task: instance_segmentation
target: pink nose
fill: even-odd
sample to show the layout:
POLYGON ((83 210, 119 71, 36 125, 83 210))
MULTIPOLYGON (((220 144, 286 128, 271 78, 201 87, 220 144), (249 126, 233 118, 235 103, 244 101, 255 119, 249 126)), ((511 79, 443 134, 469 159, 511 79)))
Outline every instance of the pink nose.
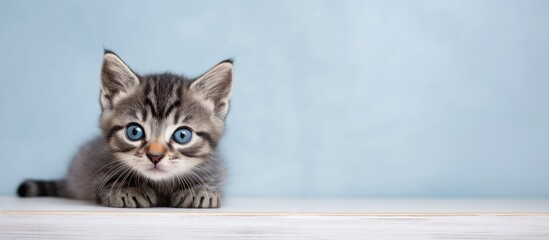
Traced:
POLYGON ((156 154, 147 153, 146 155, 150 160, 151 162, 155 164, 155 165, 161 161, 164 156, 164 154, 158 154, 154 153, 156 154))

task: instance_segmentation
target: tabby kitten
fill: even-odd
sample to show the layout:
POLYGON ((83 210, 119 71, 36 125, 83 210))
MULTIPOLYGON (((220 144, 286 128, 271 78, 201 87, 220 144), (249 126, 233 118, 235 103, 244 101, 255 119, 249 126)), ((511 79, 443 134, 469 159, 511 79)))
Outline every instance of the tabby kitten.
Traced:
POLYGON ((125 207, 129 208, 142 207, 165 206, 184 208, 215 208, 221 206, 222 196, 222 184, 224 177, 224 165, 216 150, 224 131, 225 119, 229 110, 229 99, 232 82, 232 60, 225 60, 216 65, 201 76, 193 80, 182 76, 169 73, 145 75, 137 75, 113 52, 105 50, 101 72, 101 80, 102 86, 100 96, 101 111, 100 124, 102 135, 84 145, 73 159, 68 174, 65 179, 57 181, 46 181, 26 180, 18 187, 18 194, 23 197, 42 196, 58 196, 77 199, 88 199, 109 207, 125 207))

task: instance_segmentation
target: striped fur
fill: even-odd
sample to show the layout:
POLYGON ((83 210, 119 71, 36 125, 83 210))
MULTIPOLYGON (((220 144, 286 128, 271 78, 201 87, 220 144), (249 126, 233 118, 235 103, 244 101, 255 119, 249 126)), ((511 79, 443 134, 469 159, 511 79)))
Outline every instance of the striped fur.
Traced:
POLYGON ((18 187, 17 194, 21 197, 26 197, 49 196, 61 196, 64 189, 64 181, 61 180, 57 181, 53 181, 31 180, 26 180, 18 187))
POLYGON ((219 63, 200 77, 193 79, 170 73, 143 75, 136 74, 113 52, 105 51, 101 75, 102 86, 100 96, 101 110, 100 124, 103 134, 84 145, 73 159, 66 178, 59 181, 44 181, 28 180, 19 185, 18 194, 23 197, 40 196, 58 196, 70 198, 94 200, 100 204, 112 207, 147 207, 160 206, 183 207, 219 207, 222 202, 222 190, 224 179, 224 164, 217 151, 217 147, 224 133, 225 121, 229 108, 229 100, 232 81, 232 61, 228 60, 219 63), (182 127, 192 130, 191 140, 185 144, 179 144, 172 139, 173 132, 182 127), (126 135, 127 126, 137 124, 144 129, 144 138, 137 141, 131 141, 126 135), (162 150, 160 161, 155 162, 148 158, 153 145, 156 152, 162 150))

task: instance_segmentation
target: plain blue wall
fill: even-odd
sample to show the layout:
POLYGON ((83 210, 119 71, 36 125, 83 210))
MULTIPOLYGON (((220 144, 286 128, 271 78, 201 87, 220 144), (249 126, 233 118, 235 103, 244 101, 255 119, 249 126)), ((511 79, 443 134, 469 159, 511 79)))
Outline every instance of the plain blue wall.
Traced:
POLYGON ((222 147, 230 168, 228 191, 231 196, 430 197, 549 197, 549 1, 148 1, 0 1, 0 146, 1 156, 0 193, 13 194, 18 183, 25 178, 62 178, 71 157, 81 143, 98 133, 98 114, 99 72, 103 47, 113 49, 132 67, 142 73, 167 70, 196 76, 221 60, 230 57, 236 58, 232 111, 228 120, 228 132, 222 147))

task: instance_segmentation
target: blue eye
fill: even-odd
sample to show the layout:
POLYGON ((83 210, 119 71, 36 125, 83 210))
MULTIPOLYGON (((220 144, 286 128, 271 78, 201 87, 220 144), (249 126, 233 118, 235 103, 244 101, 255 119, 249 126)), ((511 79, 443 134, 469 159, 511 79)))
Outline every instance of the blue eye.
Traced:
POLYGON ((192 132, 187 128, 179 128, 174 132, 173 137, 172 137, 174 141, 180 144, 184 144, 189 142, 190 141, 192 136, 192 132))
POLYGON ((127 125, 126 134, 127 138, 132 141, 136 141, 141 140, 144 136, 144 131, 142 127, 138 124, 134 123, 127 125))

